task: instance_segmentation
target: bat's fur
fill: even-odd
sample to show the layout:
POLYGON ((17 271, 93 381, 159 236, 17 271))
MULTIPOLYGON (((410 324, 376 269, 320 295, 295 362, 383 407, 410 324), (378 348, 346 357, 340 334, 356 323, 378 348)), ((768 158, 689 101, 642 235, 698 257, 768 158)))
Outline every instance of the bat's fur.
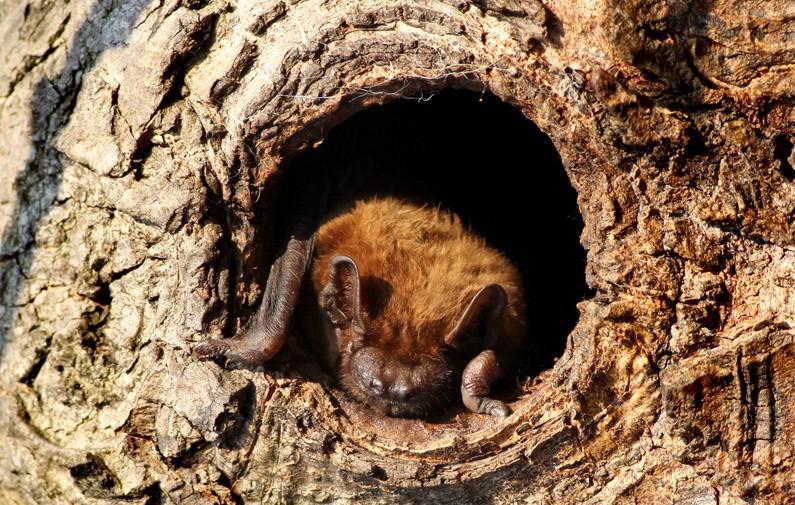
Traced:
POLYGON ((512 365, 526 338, 524 301, 519 271, 503 255, 488 246, 484 239, 467 230, 456 215, 433 206, 421 206, 391 197, 359 201, 349 210, 325 222, 318 230, 306 296, 315 298, 302 306, 318 307, 317 296, 329 281, 331 259, 339 255, 350 256, 357 265, 361 281, 362 317, 365 349, 375 349, 373 356, 359 354, 358 360, 375 360, 371 366, 382 368, 388 377, 392 371, 399 369, 414 382, 412 396, 404 401, 387 400, 373 395, 357 382, 352 371, 352 340, 358 337, 351 331, 324 332, 329 340, 327 350, 341 382, 355 397, 386 413, 394 415, 424 415, 453 396, 466 362, 484 348, 483 337, 473 334, 471 343, 454 350, 444 342, 445 336, 452 331, 469 303, 480 289, 489 284, 501 284, 507 295, 507 305, 498 328, 496 341, 491 347, 500 357, 503 365, 512 365))

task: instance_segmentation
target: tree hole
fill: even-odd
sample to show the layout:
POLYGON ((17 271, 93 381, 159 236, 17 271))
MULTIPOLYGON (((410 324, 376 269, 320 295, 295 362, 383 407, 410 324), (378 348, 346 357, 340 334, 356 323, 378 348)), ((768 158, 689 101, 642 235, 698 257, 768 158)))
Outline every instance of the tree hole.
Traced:
POLYGON ((283 201, 296 198, 289 191, 300 191, 300 187, 281 184, 279 178, 289 179, 322 166, 351 179, 370 178, 379 180, 377 192, 436 203, 457 213, 469 227, 510 258, 521 270, 527 299, 530 350, 520 374, 531 377, 551 367, 564 350, 566 339, 579 317, 575 305, 587 295, 584 274, 585 254, 579 242, 583 224, 577 205, 576 194, 567 177, 558 154, 550 139, 516 108, 487 93, 444 89, 429 98, 396 100, 358 112, 328 131, 320 144, 301 153, 279 170, 275 188, 265 187, 265 192, 278 191, 283 201))
POLYGON ((793 181, 795 178, 795 170, 792 165, 793 155, 793 142, 785 135, 781 134, 774 138, 774 155, 779 161, 781 174, 789 181, 793 181))

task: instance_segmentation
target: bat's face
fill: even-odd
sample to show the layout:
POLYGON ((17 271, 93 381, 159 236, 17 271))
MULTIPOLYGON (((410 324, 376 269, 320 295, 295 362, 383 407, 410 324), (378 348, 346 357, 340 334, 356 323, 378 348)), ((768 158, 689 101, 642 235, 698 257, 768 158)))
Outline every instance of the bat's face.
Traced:
MULTIPOLYGON (((450 403, 454 396, 454 387, 461 383, 465 363, 483 350, 484 342, 494 342, 498 321, 505 307, 505 291, 495 283, 481 288, 461 313, 452 331, 440 320, 431 325, 406 324, 403 315, 368 310, 368 300, 373 298, 371 291, 361 279, 355 262, 347 256, 337 256, 332 259, 328 282, 318 296, 319 306, 327 316, 327 328, 334 331, 339 380, 355 398, 388 415, 410 417, 424 417, 450 403)), ((478 388, 488 390, 488 384, 497 373, 494 363, 473 374, 468 381, 478 388)), ((482 399, 462 394, 462 399, 473 398, 471 403, 479 413, 482 399)))
POLYGON ((338 256, 332 260, 328 283, 319 296, 320 305, 328 317, 329 326, 335 330, 339 354, 338 373, 340 381, 355 398, 388 415, 417 417, 427 415, 451 398, 454 376, 446 356, 431 349, 407 349, 405 335, 377 335, 379 326, 363 315, 361 307, 361 284, 357 266, 350 257, 338 256))
POLYGON ((342 351, 340 367, 340 380, 349 392, 359 400, 388 415, 406 417, 422 417, 426 416, 451 400, 456 378, 451 370, 451 365, 444 356, 413 356, 409 359, 396 359, 387 352, 377 347, 365 345, 358 347, 354 345, 342 351))

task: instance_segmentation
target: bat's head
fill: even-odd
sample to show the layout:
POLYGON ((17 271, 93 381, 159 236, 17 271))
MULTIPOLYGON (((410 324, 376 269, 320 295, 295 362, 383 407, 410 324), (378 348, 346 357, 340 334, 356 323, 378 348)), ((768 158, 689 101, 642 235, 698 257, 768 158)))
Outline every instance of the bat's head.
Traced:
MULTIPOLYGON (((372 293, 388 290, 389 286, 379 286, 378 281, 369 278, 361 279, 355 262, 346 256, 337 256, 332 260, 328 284, 320 294, 320 303, 336 332, 339 352, 338 373, 340 382, 356 399, 388 415, 407 417, 425 417, 458 398, 456 387, 459 383, 466 355, 473 353, 466 337, 483 311, 487 296, 494 293, 488 289, 482 290, 465 310, 454 330, 446 335, 438 335, 436 330, 417 335, 406 331, 404 321, 392 321, 372 315, 380 311, 370 306, 362 309, 362 291, 369 292, 368 299, 386 298, 372 293)), ((407 315, 398 315, 392 319, 405 319, 407 315)))
POLYGON ((357 347, 355 343, 350 352, 341 352, 340 373, 340 381, 349 392, 360 401, 387 415, 406 417, 425 417, 451 402, 457 377, 450 365, 443 357, 421 356, 412 359, 396 358, 380 346, 363 344, 357 347))
MULTIPOLYGON (((450 357, 433 346, 423 349, 411 348, 411 340, 400 334, 385 335, 383 321, 375 321, 361 306, 361 282, 356 264, 351 258, 337 255, 331 262, 329 282, 320 294, 320 303, 336 332, 339 349, 338 375, 341 383, 356 399, 388 415, 410 417, 423 417, 435 411, 442 405, 450 402, 457 377, 450 357)), ((388 288, 365 282, 370 291, 388 288)))

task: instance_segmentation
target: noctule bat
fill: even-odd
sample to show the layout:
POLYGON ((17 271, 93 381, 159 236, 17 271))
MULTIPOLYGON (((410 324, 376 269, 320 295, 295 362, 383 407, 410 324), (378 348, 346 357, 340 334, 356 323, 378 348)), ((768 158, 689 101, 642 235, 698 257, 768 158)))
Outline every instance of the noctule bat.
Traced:
MULTIPOLYGON (((457 384, 465 407, 474 412, 505 416, 510 412, 504 402, 488 397, 492 383, 514 370, 526 340, 524 300, 519 272, 503 255, 488 246, 484 239, 467 230, 454 213, 390 197, 374 197, 358 201, 326 219, 315 231, 293 233, 283 254, 273 264, 261 305, 247 329, 236 337, 202 342, 193 347, 197 357, 225 357, 228 364, 261 365, 281 350, 290 320, 295 312, 302 333, 312 340, 346 390, 358 400, 390 416, 424 417, 449 402, 457 384)), ((310 226, 312 220, 302 223, 298 228, 310 226)))

